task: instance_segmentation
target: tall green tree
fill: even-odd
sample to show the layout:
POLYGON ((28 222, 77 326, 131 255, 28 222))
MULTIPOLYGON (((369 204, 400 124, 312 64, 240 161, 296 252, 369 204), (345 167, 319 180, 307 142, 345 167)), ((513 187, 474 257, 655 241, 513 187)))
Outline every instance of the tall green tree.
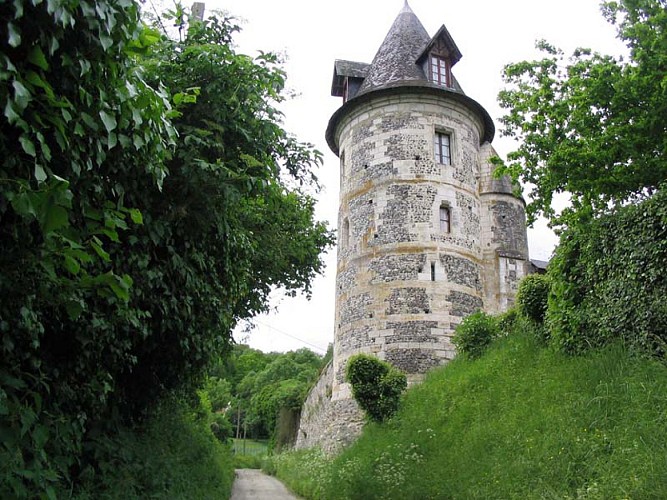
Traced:
POLYGON ((0 106, 0 245, 0 430, 0 497, 52 495, 54 485, 94 475, 113 448, 114 424, 138 420, 166 391, 197 386, 211 357, 218 356, 228 345, 235 322, 267 309, 269 291, 280 286, 290 293, 309 292, 311 278, 323 268, 320 253, 332 243, 332 232, 314 218, 315 170, 322 156, 284 131, 276 105, 282 98, 285 76, 276 57, 266 53, 255 59, 233 52, 231 41, 236 28, 230 20, 213 18, 190 26, 177 41, 141 24, 136 2, 125 0, 61 2, 19 1, 0 4, 0 106))
POLYGON ((502 119, 504 134, 519 139, 520 147, 508 155, 508 165, 500 171, 533 186, 527 211, 530 221, 543 214, 556 226, 580 216, 602 213, 612 206, 640 199, 654 192, 667 177, 667 4, 666 0, 621 0, 602 3, 602 13, 618 30, 618 36, 629 48, 628 60, 578 49, 567 60, 562 51, 543 41, 537 43, 544 55, 543 59, 510 64, 505 69, 504 78, 507 86, 499 95, 500 105, 509 111, 502 119), (556 193, 569 193, 572 205, 559 216, 551 205, 556 193))
POLYGON ((125 313, 133 278, 121 270, 117 259, 111 257, 111 247, 119 246, 143 217, 125 198, 134 179, 141 178, 157 190, 166 173, 163 161, 174 138, 167 95, 160 88, 148 86, 137 62, 158 37, 140 25, 138 4, 128 0, 49 2, 19 0, 0 3, 0 259, 0 464, 0 496, 7 498, 53 496, 53 484, 82 469, 83 436, 90 423, 108 414, 117 371, 132 365, 131 336, 118 335, 112 323, 124 321, 129 332, 133 318, 125 313))

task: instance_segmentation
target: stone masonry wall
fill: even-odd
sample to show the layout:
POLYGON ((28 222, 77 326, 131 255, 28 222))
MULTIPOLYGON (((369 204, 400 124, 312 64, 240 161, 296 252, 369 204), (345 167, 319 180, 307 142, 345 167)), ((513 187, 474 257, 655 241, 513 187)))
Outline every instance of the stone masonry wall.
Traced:
POLYGON ((528 249, 525 216, 525 204, 523 200, 514 196, 512 183, 506 178, 497 179, 493 175, 494 166, 489 159, 497 154, 489 144, 482 146, 480 154, 481 175, 480 194, 482 205, 481 216, 483 257, 482 262, 482 272, 484 284, 485 311, 492 313, 498 313, 512 306, 519 282, 529 271, 528 249))
POLYGON ((419 380, 427 370, 454 357, 451 334, 465 312, 483 306, 483 289, 481 247, 481 205, 478 195, 480 137, 483 127, 478 116, 459 103, 430 95, 382 98, 375 100, 343 119, 337 133, 342 162, 339 227, 346 230, 344 247, 339 249, 332 397, 333 401, 350 399, 350 390, 343 380, 344 366, 349 356, 360 352, 371 353, 404 369, 412 382, 419 380), (437 132, 450 134, 452 159, 449 165, 436 163, 432 139, 437 132), (440 206, 448 207, 451 215, 450 231, 443 232, 440 222, 440 206))
POLYGON ((523 202, 513 197, 504 184, 493 179, 490 158, 495 152, 488 144, 480 145, 484 125, 476 113, 446 95, 421 95, 416 93, 372 98, 340 119, 335 134, 341 158, 338 265, 336 289, 336 317, 333 361, 306 400, 296 447, 318 446, 333 452, 352 440, 361 427, 361 416, 344 376, 346 361, 356 353, 369 353, 388 361, 407 373, 410 384, 421 380, 427 371, 452 359, 456 355, 451 339, 455 327, 468 315, 480 309, 496 312, 509 304, 526 259, 523 202), (436 132, 451 135, 451 164, 437 164, 432 146, 436 132), (449 228, 440 221, 441 207, 449 210, 449 228))
POLYGON ((352 442, 359 433, 363 425, 363 414, 353 399, 337 401, 332 401, 333 371, 333 365, 331 362, 323 371, 317 383, 310 392, 303 406, 295 447, 298 449, 319 446, 326 454, 331 454, 352 442))

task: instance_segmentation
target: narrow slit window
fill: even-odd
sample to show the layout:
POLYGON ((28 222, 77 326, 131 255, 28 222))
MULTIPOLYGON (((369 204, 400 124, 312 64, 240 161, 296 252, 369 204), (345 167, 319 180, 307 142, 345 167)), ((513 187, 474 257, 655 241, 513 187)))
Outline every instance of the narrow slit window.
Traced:
POLYGON ((446 233, 451 233, 451 212, 449 207, 445 206, 441 206, 439 212, 440 224, 440 228, 441 232, 446 233))
POLYGON ((347 248, 349 244, 349 237, 350 229, 349 220, 346 218, 343 222, 342 232, 341 239, 341 244, 342 248, 347 248))
POLYGON ((435 264, 433 261, 431 264, 431 281, 436 281, 436 271, 435 264))
POLYGON ((440 132, 436 132, 434 140, 435 152, 435 158, 437 163, 441 164, 450 165, 451 163, 451 138, 450 134, 440 132))
POLYGON ((340 181, 342 186, 343 180, 344 182, 346 172, 345 171, 345 152, 343 149, 340 154, 340 181))

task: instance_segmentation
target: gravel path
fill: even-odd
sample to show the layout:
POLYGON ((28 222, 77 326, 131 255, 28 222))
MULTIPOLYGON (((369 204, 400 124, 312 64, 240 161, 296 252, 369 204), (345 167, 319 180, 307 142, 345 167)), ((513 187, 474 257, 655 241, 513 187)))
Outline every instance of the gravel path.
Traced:
POLYGON ((285 486, 280 481, 273 477, 267 475, 258 470, 248 469, 235 469, 236 476, 232 490, 231 500, 298 500, 298 498, 289 492, 285 486))

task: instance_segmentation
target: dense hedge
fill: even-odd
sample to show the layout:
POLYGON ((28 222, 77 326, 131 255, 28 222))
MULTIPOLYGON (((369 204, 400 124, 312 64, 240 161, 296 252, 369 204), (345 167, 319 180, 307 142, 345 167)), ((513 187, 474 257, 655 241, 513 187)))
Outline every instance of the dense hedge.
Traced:
POLYGON ((549 279, 546 275, 538 274, 531 274, 522 279, 519 285, 516 298, 517 306, 520 312, 528 318, 538 323, 542 323, 544 320, 548 303, 548 297, 550 286, 549 279))
POLYGON ((614 339, 624 339, 629 345, 663 356, 667 351, 665 344, 667 337, 667 275, 667 193, 664 189, 641 203, 621 208, 613 213, 571 228, 564 233, 548 270, 552 283, 548 306, 547 317, 553 341, 558 347, 568 352, 578 352, 590 347, 603 345, 614 339))

